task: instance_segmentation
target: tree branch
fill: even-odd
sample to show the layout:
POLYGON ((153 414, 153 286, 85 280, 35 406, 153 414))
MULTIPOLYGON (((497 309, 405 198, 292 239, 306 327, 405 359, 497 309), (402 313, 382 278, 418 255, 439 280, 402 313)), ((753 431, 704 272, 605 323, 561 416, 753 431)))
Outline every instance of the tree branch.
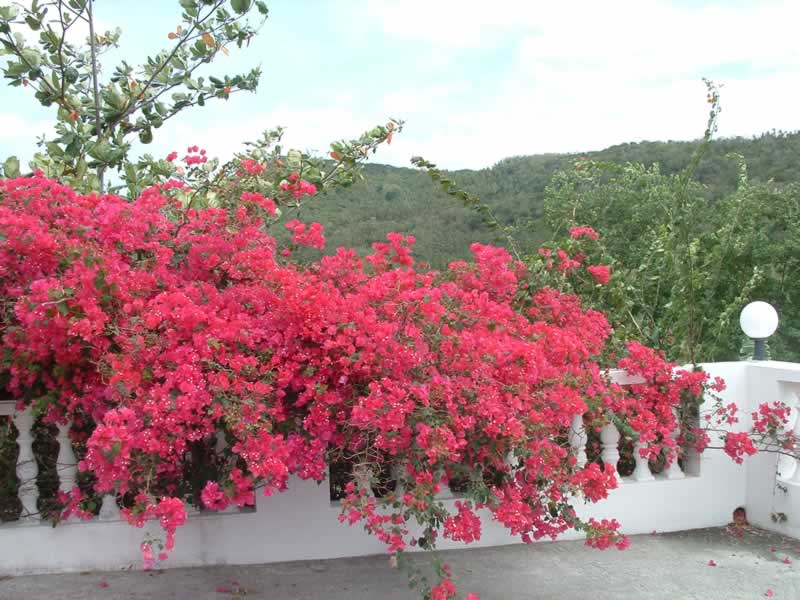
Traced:
MULTIPOLYGON (((95 113, 95 123, 97 140, 101 142, 104 138, 104 133, 101 128, 100 97, 99 93, 98 74, 96 55, 96 40, 94 32, 93 11, 93 0, 88 0, 87 6, 90 36, 91 62, 93 89, 93 98, 95 113)), ((104 189, 104 166, 100 165, 97 169, 97 173, 99 184, 99 192, 103 195, 104 189)))

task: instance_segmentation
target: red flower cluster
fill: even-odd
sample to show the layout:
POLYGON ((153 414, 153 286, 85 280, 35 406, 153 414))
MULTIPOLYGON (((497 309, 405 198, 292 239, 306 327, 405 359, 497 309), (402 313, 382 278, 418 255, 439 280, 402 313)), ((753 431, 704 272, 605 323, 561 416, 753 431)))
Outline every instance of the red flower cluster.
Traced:
POLYGON ((743 462, 743 456, 750 455, 756 454, 757 450, 747 432, 727 432, 724 437, 724 451, 736 462, 740 464, 743 462))
POLYGON ((597 241, 600 237, 599 233, 591 227, 587 226, 580 226, 576 227, 571 227, 569 230, 570 236, 574 239, 586 238, 595 241, 597 241))
POLYGON ((587 272, 599 283, 603 285, 608 284, 610 280, 610 274, 611 272, 610 267, 603 265, 591 265, 587 267, 587 272))
POLYGON ((590 518, 586 526, 587 536, 587 545, 600 549, 606 549, 615 546, 620 550, 624 550, 630 546, 630 542, 627 537, 619 535, 618 530, 621 524, 615 519, 603 519, 599 523, 595 518, 590 518))
POLYGON ((314 223, 307 225, 297 220, 290 220, 285 225, 292 233, 292 240, 295 244, 307 246, 323 250, 325 246, 325 239, 322 225, 318 223, 314 223))
POLYGON ((208 160, 205 149, 201 149, 196 145, 187 148, 187 155, 183 158, 183 162, 188 166, 206 163, 208 160))
POLYGON ((251 175, 259 175, 265 171, 264 165, 252 159, 244 159, 241 163, 242 168, 244 168, 247 173, 251 175))
POLYGON ((316 186, 300 178, 297 173, 292 173, 287 180, 281 182, 280 187, 281 190, 290 192, 295 199, 299 199, 305 195, 315 195, 317 192, 316 186))

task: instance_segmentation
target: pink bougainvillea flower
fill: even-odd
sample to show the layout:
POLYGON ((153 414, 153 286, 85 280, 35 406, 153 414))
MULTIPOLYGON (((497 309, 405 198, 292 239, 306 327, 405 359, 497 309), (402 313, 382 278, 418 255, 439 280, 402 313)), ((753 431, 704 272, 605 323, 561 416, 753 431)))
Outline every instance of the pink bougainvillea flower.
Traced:
POLYGON ((583 237, 589 239, 594 240, 598 240, 600 236, 598 232, 591 227, 585 226, 578 227, 573 227, 569 229, 570 234, 573 239, 579 239, 583 237))
POLYGON ((717 566, 717 563, 712 559, 708 561, 708 566, 715 567, 717 566))
POLYGON ((244 169, 251 175, 257 175, 263 173, 265 169, 264 165, 263 165, 252 159, 244 159, 241 164, 244 169))
POLYGON ((774 593, 772 589, 768 589, 764 594, 765 597, 774 597, 774 593))
POLYGON ((109 587, 109 583, 105 580, 101 580, 98 584, 100 588, 107 588, 109 587))
POLYGON ((609 283, 610 279, 611 270, 609 266, 601 265, 592 265, 587 267, 587 272, 600 284, 604 285, 609 283))
POLYGON ((792 562, 792 561, 788 556, 784 558, 782 562, 785 564, 791 564, 792 562))
POLYGON ((152 569, 155 565, 155 559, 150 544, 146 543, 143 543, 140 548, 143 558, 143 570, 147 571, 152 569))

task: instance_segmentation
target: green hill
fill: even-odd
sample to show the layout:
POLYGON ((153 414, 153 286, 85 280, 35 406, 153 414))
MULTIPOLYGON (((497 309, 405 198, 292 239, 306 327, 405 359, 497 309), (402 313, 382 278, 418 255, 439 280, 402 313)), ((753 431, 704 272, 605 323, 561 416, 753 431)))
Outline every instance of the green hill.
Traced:
MULTIPOLYGON (((438 189, 425 174, 414 169, 371 164, 365 168, 365 179, 351 187, 333 192, 303 210, 302 219, 319 221, 325 225, 331 250, 339 246, 355 247, 361 253, 368 253, 372 242, 382 240, 387 232, 394 231, 415 235, 417 259, 441 268, 451 260, 469 257, 469 244, 474 241, 491 242, 492 238, 475 214, 465 209, 438 189)), ((685 167, 699 142, 629 142, 600 151, 574 154, 547 154, 507 158, 486 169, 453 171, 451 175, 462 189, 470 191, 492 206, 497 216, 505 222, 540 221, 545 189, 555 171, 570 167, 575 160, 584 157, 617 163, 634 162, 647 165, 658 163, 663 173, 674 173, 685 167)), ((754 138, 724 138, 715 141, 697 173, 697 177, 707 188, 711 200, 735 189, 737 178, 735 161, 725 157, 731 152, 745 156, 751 180, 773 180, 779 183, 800 181, 800 132, 770 132, 754 138)), ((535 244, 547 238, 548 233, 542 223, 536 227, 525 242, 535 244)), ((424 157, 435 161, 437 157, 424 157)))

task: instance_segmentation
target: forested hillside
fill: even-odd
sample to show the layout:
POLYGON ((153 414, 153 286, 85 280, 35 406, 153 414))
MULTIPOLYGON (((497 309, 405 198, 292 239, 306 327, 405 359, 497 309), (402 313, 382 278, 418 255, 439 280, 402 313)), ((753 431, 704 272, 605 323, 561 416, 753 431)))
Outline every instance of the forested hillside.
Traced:
MULTIPOLYGON (((417 237, 416 257, 440 268, 451 260, 468 256, 470 243, 474 241, 489 242, 491 237, 476 214, 465 209, 438 189, 425 174, 414 169, 373 164, 366 167, 364 180, 347 189, 338 189, 303 208, 302 219, 319 221, 325 225, 329 240, 329 250, 341 245, 368 252, 372 242, 382 240, 387 232, 394 231, 413 234, 417 237)), ((698 142, 668 142, 631 143, 614 146, 601 151, 578 154, 549 154, 506 158, 488 169, 455 171, 451 174, 461 187, 475 194, 492 206, 497 216, 506 222, 539 221, 542 214, 544 191, 554 172, 571 166, 573 162, 583 157, 618 163, 633 162, 649 165, 657 163, 665 174, 675 173, 686 167, 698 142)), ((734 138, 716 140, 698 170, 697 177, 707 188, 710 199, 718 198, 734 189, 737 181, 737 162, 726 157, 730 152, 745 156, 751 180, 785 182, 800 181, 800 133, 771 132, 752 139, 734 138)), ((540 223, 526 241, 534 245, 548 237, 544 224, 540 223)), ((437 157, 424 157, 435 162, 437 157)))

